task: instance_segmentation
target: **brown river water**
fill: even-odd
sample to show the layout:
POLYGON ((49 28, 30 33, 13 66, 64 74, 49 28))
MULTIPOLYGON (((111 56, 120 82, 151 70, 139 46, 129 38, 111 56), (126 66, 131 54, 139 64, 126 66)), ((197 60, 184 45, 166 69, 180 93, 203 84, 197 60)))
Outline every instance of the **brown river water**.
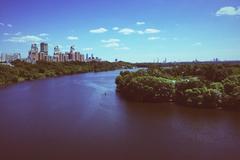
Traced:
POLYGON ((110 72, 90 73, 60 77, 21 83, 0 89, 0 160, 8 160, 12 159, 21 160, 31 159, 32 160, 74 160, 101 159, 105 160, 109 159, 114 160, 119 159, 124 160, 129 159, 134 160, 143 159, 150 160, 161 159, 165 160, 170 159, 182 159, 186 160, 191 159, 212 159, 240 160, 240 111, 232 111, 185 107, 169 103, 159 104, 128 102, 121 98, 115 91, 115 79, 120 71, 108 71, 110 72))

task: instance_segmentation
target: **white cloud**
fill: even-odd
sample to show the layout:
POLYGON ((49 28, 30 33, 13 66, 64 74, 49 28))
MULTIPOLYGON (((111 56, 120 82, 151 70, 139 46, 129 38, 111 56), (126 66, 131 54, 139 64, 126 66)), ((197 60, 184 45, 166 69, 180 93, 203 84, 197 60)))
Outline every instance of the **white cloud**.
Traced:
POLYGON ((107 40, 103 40, 100 42, 105 43, 117 43, 121 41, 118 39, 109 39, 107 40))
POLYGON ((144 34, 152 34, 162 32, 160 30, 152 28, 148 28, 143 31, 139 30, 135 32, 139 34, 141 35, 144 34))
POLYGON ((98 34, 107 32, 108 30, 104 28, 97 28, 99 29, 94 29, 89 31, 90 33, 94 33, 98 34))
POLYGON ((77 40, 80 39, 76 36, 68 36, 67 39, 70 40, 77 40))
POLYGON ((197 42, 193 44, 191 45, 193 46, 202 46, 202 43, 201 42, 197 42))
POLYGON ((116 42, 111 42, 113 43, 106 43, 104 46, 104 47, 109 48, 115 48, 120 46, 120 44, 116 42))
POLYGON ((7 27, 12 28, 14 26, 11 24, 7 24, 7 27))
POLYGON ((118 50, 130 50, 130 48, 126 47, 119 47, 114 49, 118 50))
POLYGON ((9 35, 15 36, 19 36, 23 33, 19 32, 15 33, 16 34, 11 34, 6 32, 2 34, 5 36, 11 36, 9 35))
POLYGON ((144 31, 139 31, 141 30, 137 31, 137 33, 141 35, 144 34, 144 31))
POLYGON ((153 40, 157 40, 161 38, 159 37, 149 37, 148 40, 152 40, 151 41, 153 40))
POLYGON ((83 51, 93 51, 93 48, 83 48, 83 51))
POLYGON ((0 26, 5 26, 5 24, 1 22, 0 21, 0 26))
POLYGON ((39 36, 41 37, 45 37, 50 35, 46 33, 45 33, 40 33, 39 36))
POLYGON ((227 7, 223 7, 219 9, 216 13, 216 16, 221 16, 226 15, 231 16, 240 15, 240 7, 236 8, 231 6, 225 6, 227 7))
POLYGON ((119 39, 112 39, 114 38, 106 40, 101 40, 102 43, 104 43, 103 47, 110 48, 112 48, 116 50, 129 50, 129 48, 120 43, 122 41, 119 39))
POLYGON ((131 35, 129 34, 135 33, 135 30, 134 30, 130 28, 124 28, 120 30, 119 29, 119 33, 126 35, 131 35))
POLYGON ((145 22, 141 21, 135 23, 138 25, 145 25, 145 22))
POLYGON ((103 46, 107 48, 120 49, 124 50, 123 49, 124 47, 126 51, 126 48, 128 48, 119 43, 122 41, 120 39, 116 39, 112 38, 107 40, 102 40, 101 42, 105 44, 103 46))
POLYGON ((4 35, 5 36, 11 35, 10 34, 6 32, 2 34, 4 35))
POLYGON ((43 39, 37 36, 31 35, 26 35, 24 36, 12 37, 4 41, 8 42, 21 43, 36 42, 43 41, 43 39))
POLYGON ((120 43, 119 45, 120 40, 118 39, 110 39, 106 40, 101 40, 102 43, 104 43, 104 47, 109 48, 115 48, 120 46, 120 43))
POLYGON ((119 27, 115 27, 113 28, 111 29, 115 31, 119 30, 119 27))
POLYGON ((160 31, 160 30, 153 28, 149 28, 145 29, 144 33, 148 34, 159 33, 160 31))

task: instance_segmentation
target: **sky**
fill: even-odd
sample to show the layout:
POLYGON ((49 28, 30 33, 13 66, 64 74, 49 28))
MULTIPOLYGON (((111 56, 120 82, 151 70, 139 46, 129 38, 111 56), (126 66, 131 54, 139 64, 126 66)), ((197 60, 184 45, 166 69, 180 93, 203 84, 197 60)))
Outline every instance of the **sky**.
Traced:
POLYGON ((9 53, 20 52, 23 57, 27 57, 31 44, 34 43, 47 42, 49 45, 49 54, 52 55, 54 46, 58 45, 62 52, 69 51, 70 46, 74 45, 76 49, 84 54, 88 53, 100 57, 105 60, 114 61, 115 59, 132 62, 154 62, 158 61, 162 62, 165 58, 169 61, 192 61, 196 59, 202 61, 217 58, 220 60, 240 60, 240 0, 43 0, 39 1, 33 0, 1 0, 0 9, 0 53, 9 53))

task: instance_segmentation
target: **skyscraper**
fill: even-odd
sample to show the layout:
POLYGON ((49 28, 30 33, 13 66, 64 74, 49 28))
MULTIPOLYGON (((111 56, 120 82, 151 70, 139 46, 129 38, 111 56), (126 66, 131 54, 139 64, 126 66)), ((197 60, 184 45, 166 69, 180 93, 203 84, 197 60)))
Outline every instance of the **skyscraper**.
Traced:
POLYGON ((32 43, 30 52, 33 53, 37 53, 38 51, 38 49, 37 44, 33 44, 32 43))
POLYGON ((59 46, 55 46, 57 47, 54 47, 54 55, 61 53, 60 52, 59 46))
POLYGON ((74 53, 75 52, 75 48, 76 47, 72 46, 70 48, 70 53, 74 53))
POLYGON ((33 63, 39 60, 39 57, 37 44, 32 44, 31 46, 31 50, 29 52, 29 56, 28 57, 30 62, 33 63))
POLYGON ((42 52, 46 54, 48 54, 48 44, 47 43, 43 43, 43 41, 40 45, 40 52, 42 52))

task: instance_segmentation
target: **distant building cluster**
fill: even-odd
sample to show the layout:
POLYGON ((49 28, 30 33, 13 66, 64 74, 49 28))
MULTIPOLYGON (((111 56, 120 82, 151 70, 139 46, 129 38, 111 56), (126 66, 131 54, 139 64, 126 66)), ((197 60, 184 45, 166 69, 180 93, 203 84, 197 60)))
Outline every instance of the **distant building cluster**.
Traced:
POLYGON ((49 51, 48 44, 43 42, 41 43, 39 48, 37 44, 33 44, 32 43, 31 48, 28 53, 28 57, 25 59, 21 59, 21 55, 20 53, 6 54, 0 54, 0 62, 3 63, 12 63, 10 62, 20 59, 18 60, 23 60, 29 63, 35 63, 38 61, 57 62, 70 62, 74 61, 81 62, 88 62, 95 61, 99 62, 102 60, 98 57, 94 57, 94 56, 92 53, 90 57, 87 53, 86 55, 86 59, 84 55, 77 51, 76 51, 74 46, 71 46, 69 52, 64 52, 66 53, 61 52, 59 46, 54 47, 54 51, 53 56, 51 56, 49 55, 49 51))
POLYGON ((69 52, 61 53, 61 52, 58 46, 56 46, 55 48, 54 46, 54 50, 53 61, 56 62, 64 62, 75 61, 84 62, 84 55, 79 52, 75 51, 75 49, 72 45, 70 48, 70 51, 69 52))
POLYGON ((98 57, 94 57, 94 55, 92 53, 90 57, 87 53, 86 55, 86 62, 97 61, 98 62, 102 60, 98 57))
POLYGON ((30 63, 34 63, 38 61, 58 62, 65 62, 76 61, 83 62, 85 61, 84 56, 84 55, 77 51, 76 52, 74 46, 71 46, 69 52, 62 53, 59 48, 59 46, 54 47, 54 52, 53 56, 49 56, 48 53, 48 44, 46 43, 40 43, 40 51, 38 48, 37 44, 32 44, 28 56, 27 61, 30 63))
POLYGON ((9 63, 19 59, 21 59, 21 54, 19 53, 15 53, 11 54, 9 53, 3 54, 4 53, 0 54, 0 62, 4 63, 3 62, 9 63))
POLYGON ((30 52, 29 50, 27 61, 32 63, 34 62, 41 61, 39 60, 44 61, 49 61, 50 56, 49 58, 48 53, 48 44, 44 43, 41 43, 40 46, 40 52, 37 45, 38 44, 32 44, 31 47, 30 52))

